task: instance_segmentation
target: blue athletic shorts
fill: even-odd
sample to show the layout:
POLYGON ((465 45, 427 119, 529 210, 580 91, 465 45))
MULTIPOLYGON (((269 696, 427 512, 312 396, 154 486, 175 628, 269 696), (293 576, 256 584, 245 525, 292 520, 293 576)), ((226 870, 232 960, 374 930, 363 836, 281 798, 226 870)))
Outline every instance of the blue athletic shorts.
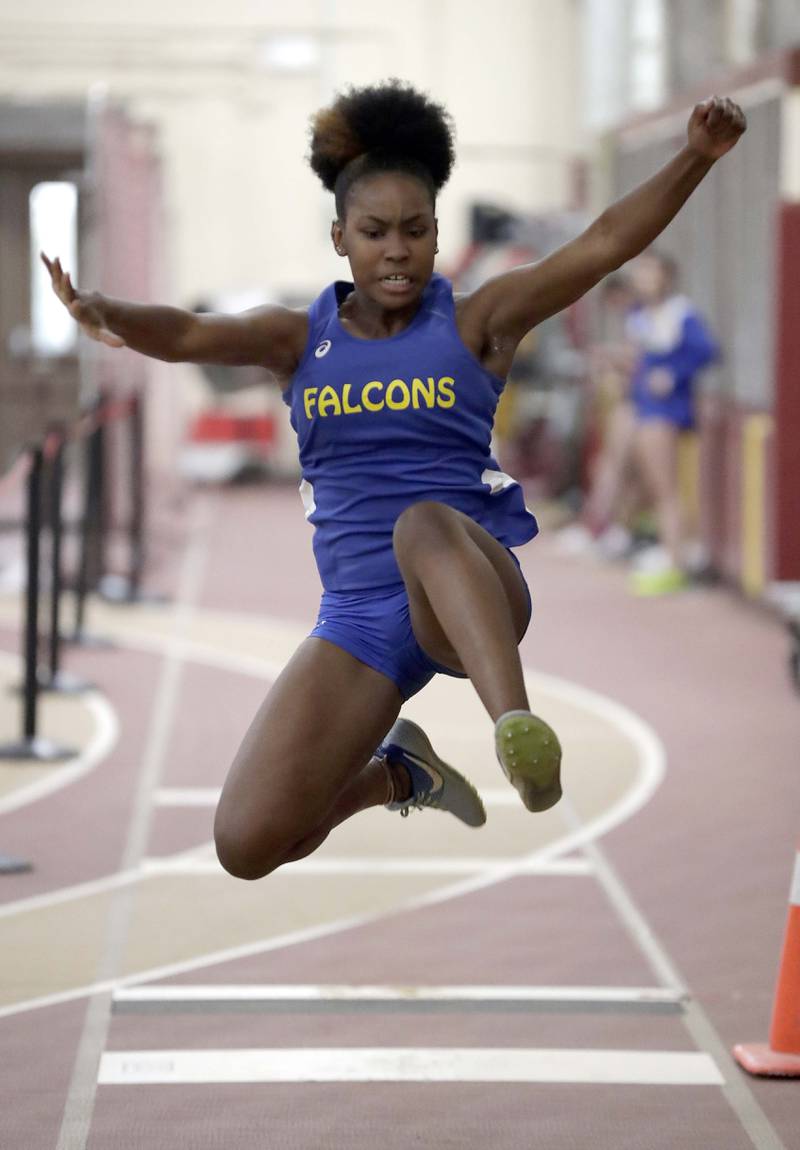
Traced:
MULTIPOLYGON (((411 625, 409 604, 405 585, 401 583, 367 592, 323 592, 318 619, 310 637, 322 638, 340 647, 362 662, 383 674, 396 684, 405 701, 419 691, 438 673, 465 678, 463 673, 451 670, 430 658, 418 644, 411 625)), ((531 596, 525 583, 528 599, 528 622, 532 611, 531 596)), ((516 556, 509 552, 518 564, 516 556)))

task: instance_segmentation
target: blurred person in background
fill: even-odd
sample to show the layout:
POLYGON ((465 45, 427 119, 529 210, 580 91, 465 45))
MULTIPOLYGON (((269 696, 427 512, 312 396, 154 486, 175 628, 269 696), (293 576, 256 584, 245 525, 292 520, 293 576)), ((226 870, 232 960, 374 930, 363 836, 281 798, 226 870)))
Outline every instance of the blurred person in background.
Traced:
POLYGON ((635 455, 638 471, 654 506, 660 546, 642 554, 632 576, 632 588, 636 594, 656 595, 679 590, 687 585, 692 561, 681 502, 678 477, 678 448, 681 435, 695 428, 696 381, 700 372, 719 357, 719 347, 698 310, 688 298, 677 291, 677 269, 674 259, 654 248, 639 256, 630 269, 638 303, 627 319, 627 334, 638 350, 631 386, 635 428, 635 455))
POLYGON ((593 419, 599 426, 599 445, 590 467, 589 489, 582 508, 579 521, 564 528, 558 534, 559 549, 566 554, 593 554, 612 559, 624 558, 632 547, 632 536, 627 524, 628 516, 641 499, 641 488, 634 464, 634 452, 636 421, 630 390, 637 354, 635 345, 628 336, 627 321, 636 300, 630 277, 623 273, 614 273, 605 279, 599 289, 602 331, 602 338, 591 345, 588 352, 589 385, 592 393, 593 419))
POLYGON ((292 413, 303 471, 301 488, 324 590, 318 623, 278 677, 255 717, 227 776, 215 818, 216 851, 226 871, 253 880, 316 850, 336 826, 368 807, 383 805, 394 811, 436 806, 477 827, 487 818, 476 788, 437 756, 423 730, 399 715, 402 705, 438 673, 470 678, 493 724, 498 763, 530 811, 545 811, 561 799, 561 748, 555 732, 531 711, 517 647, 531 619, 531 597, 513 548, 530 541, 539 529, 517 482, 500 470, 490 448, 494 413, 517 348, 528 331, 570 305, 655 240, 717 161, 734 146, 746 127, 741 108, 715 96, 693 108, 684 147, 653 176, 603 212, 584 232, 544 259, 492 277, 464 297, 454 298, 451 282, 434 272, 438 232, 435 203, 455 159, 448 112, 406 84, 393 81, 343 94, 314 117, 310 165, 336 200, 331 240, 354 278, 329 285, 308 309, 261 308, 238 315, 199 315, 176 308, 137 304, 75 289, 59 261, 44 258, 58 296, 90 337, 169 361, 262 365, 274 373, 292 413))

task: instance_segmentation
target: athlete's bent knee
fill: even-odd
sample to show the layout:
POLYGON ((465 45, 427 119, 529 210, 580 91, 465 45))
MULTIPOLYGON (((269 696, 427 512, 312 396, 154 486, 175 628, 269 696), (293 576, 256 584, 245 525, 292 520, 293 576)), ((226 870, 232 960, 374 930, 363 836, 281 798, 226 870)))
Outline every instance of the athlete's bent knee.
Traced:
POLYGON ((222 826, 215 826, 214 839, 217 857, 224 870, 232 876, 247 881, 254 881, 264 877, 281 865, 286 853, 282 848, 270 850, 268 836, 260 836, 257 844, 246 834, 236 833, 222 826))
POLYGON ((393 533, 393 542, 396 554, 406 552, 415 547, 422 545, 429 547, 432 542, 442 542, 447 536, 449 531, 457 525, 458 513, 446 505, 435 501, 425 500, 411 505, 402 512, 396 521, 393 533))

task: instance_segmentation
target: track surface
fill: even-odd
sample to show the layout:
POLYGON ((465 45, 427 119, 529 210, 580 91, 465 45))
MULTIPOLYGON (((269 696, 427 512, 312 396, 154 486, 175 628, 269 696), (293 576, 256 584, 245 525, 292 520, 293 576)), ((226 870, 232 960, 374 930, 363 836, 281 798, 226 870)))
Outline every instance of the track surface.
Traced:
MULTIPOLYGON (((721 591, 702 591, 652 603, 629 599, 621 572, 562 560, 543 536, 519 555, 535 596, 535 622, 522 646, 535 704, 564 736, 568 801, 543 817, 524 813, 492 761, 491 728, 469 686, 441 678, 408 706, 445 756, 463 767, 487 796, 490 822, 476 833, 433 811, 402 820, 378 809, 349 822, 311 859, 257 884, 239 883, 218 871, 209 842, 213 802, 236 744, 271 679, 314 620, 318 594, 306 526, 294 490, 241 489, 193 496, 158 576, 173 600, 165 608, 92 608, 92 625, 117 639, 115 650, 71 653, 69 666, 102 685, 104 694, 45 702, 42 732, 80 746, 82 756, 59 768, 0 766, 0 849, 34 861, 33 872, 1 879, 0 1144, 12 1150, 252 1147, 443 1148, 699 1148, 800 1150, 800 1085, 747 1080, 726 1055, 732 1042, 766 1037, 785 914, 800 797, 796 758, 798 703, 787 682, 785 637, 775 621, 721 591)), ((0 681, 18 676, 16 601, 0 601, 0 681)), ((6 699, 0 711, 4 738, 13 734, 16 706, 6 699)))

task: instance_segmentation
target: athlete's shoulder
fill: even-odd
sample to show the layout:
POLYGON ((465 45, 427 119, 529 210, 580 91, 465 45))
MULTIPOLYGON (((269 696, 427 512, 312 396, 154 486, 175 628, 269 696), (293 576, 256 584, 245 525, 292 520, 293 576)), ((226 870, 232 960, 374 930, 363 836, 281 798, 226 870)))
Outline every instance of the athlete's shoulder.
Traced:
POLYGON ((431 315, 451 321, 455 320, 456 307, 452 281, 439 273, 433 273, 425 289, 422 299, 422 308, 431 315))
POLYGON ((302 319, 301 331, 302 337, 299 343, 299 351, 291 373, 289 382, 307 367, 310 361, 324 357, 331 348, 331 326, 338 313, 339 302, 349 285, 337 281, 327 285, 309 305, 300 312, 302 319))
POLYGON ((453 299, 456 298, 452 281, 447 277, 440 273, 434 271, 428 284, 427 291, 430 295, 453 299))

